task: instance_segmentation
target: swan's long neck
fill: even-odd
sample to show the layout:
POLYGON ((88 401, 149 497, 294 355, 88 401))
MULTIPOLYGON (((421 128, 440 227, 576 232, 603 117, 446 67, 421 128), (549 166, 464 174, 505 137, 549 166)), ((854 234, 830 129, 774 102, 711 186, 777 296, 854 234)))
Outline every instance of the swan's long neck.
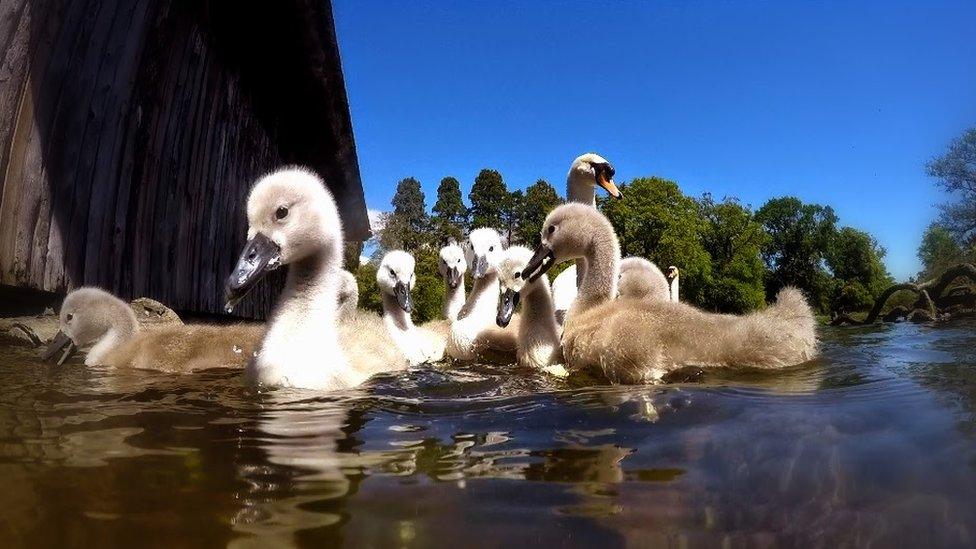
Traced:
POLYGON ((522 307, 521 320, 519 326, 519 339, 524 341, 528 335, 537 333, 541 331, 551 332, 555 338, 558 329, 555 322, 555 310, 548 281, 544 275, 534 282, 526 284, 521 291, 522 301, 522 307))
POLYGON ((581 173, 575 170, 571 170, 567 177, 567 202, 576 202, 594 206, 596 205, 595 197, 596 195, 592 175, 581 173))
POLYGON ((670 292, 670 302, 679 302, 679 276, 675 276, 671 282, 669 290, 670 292))
POLYGON ((619 244, 613 232, 602 231, 595 235, 585 256, 587 268, 580 283, 577 297, 572 306, 569 317, 615 297, 617 293, 617 285, 620 259, 619 244))
POLYGON ((338 295, 341 280, 339 258, 334 254, 324 252, 296 262, 290 265, 284 290, 258 354, 249 371, 259 382, 300 388, 327 389, 343 388, 360 383, 365 377, 352 370, 339 344, 336 325, 338 295))
POLYGON ((106 356, 133 337, 138 332, 139 328, 137 323, 134 319, 128 317, 113 319, 111 327, 92 347, 85 356, 85 364, 89 366, 103 364, 106 356))
POLYGON ((395 331, 398 332, 412 332, 414 329, 414 325, 410 316, 400 306, 395 297, 382 291, 382 301, 384 313, 384 321, 391 334, 395 331))
MULTIPOLYGON (((582 203, 596 207, 596 192, 590 175, 581 173, 575 170, 571 170, 568 175, 567 180, 567 201, 582 203)), ((586 262, 582 259, 576 259, 577 275, 577 287, 580 286, 585 275, 586 267, 586 262)))
POLYGON ((455 288, 451 288, 449 284, 445 281, 446 290, 443 311, 444 318, 450 321, 456 319, 465 302, 465 291, 463 279, 455 288))
POLYGON ((469 319, 467 318, 488 319, 484 322, 492 322, 495 317, 499 295, 499 282, 498 275, 494 270, 490 270, 481 279, 475 279, 471 292, 458 315, 458 320, 469 319))

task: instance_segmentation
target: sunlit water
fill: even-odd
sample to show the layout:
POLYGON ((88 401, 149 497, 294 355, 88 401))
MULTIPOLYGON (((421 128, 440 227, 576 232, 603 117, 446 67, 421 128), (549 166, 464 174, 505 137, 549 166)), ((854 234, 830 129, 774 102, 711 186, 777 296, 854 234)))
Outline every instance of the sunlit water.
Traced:
POLYGON ((70 364, 60 368, 41 365, 24 350, 0 348, 0 542, 3 546, 232 545, 467 546, 533 545, 672 546, 972 546, 976 541, 976 322, 936 326, 901 325, 823 330, 823 357, 815 363, 774 375, 708 373, 699 382, 650 387, 574 387, 502 367, 429 368, 378 378, 361 390, 325 396, 291 391, 255 392, 244 385, 238 372, 213 371, 182 377, 142 371, 116 372, 70 364))

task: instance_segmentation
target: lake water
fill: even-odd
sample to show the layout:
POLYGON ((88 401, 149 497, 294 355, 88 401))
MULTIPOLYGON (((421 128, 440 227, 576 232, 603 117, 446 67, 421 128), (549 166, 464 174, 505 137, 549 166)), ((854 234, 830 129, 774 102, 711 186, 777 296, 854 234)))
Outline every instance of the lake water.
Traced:
POLYGON ((352 547, 571 546, 973 546, 976 539, 976 321, 931 326, 906 324, 822 330, 823 356, 812 364, 773 375, 709 373, 693 382, 647 387, 577 387, 507 368, 476 366, 447 371, 430 368, 378 378, 361 390, 326 396, 287 391, 257 392, 245 387, 238 372, 210 371, 183 377, 138 371, 120 373, 70 364, 60 368, 40 364, 25 350, 0 347, 0 542, 4 546, 232 545, 239 546, 344 544, 352 547))

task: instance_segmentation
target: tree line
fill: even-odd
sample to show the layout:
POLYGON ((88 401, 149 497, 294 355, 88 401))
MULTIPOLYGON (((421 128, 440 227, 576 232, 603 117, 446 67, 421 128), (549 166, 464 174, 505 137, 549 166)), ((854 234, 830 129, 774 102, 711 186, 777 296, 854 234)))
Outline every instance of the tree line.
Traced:
MULTIPOLYGON (((831 207, 805 203, 794 197, 774 198, 755 211, 731 197, 716 200, 710 193, 697 198, 685 195, 674 181, 656 177, 635 179, 622 185, 623 199, 598 198, 598 207, 606 214, 620 237, 622 254, 646 257, 663 268, 675 264, 682 272, 682 299, 705 309, 739 314, 759 308, 785 284, 796 285, 804 289, 820 312, 835 310, 849 311, 867 307, 891 280, 882 261, 885 252, 868 233, 840 225, 831 207)), ((377 238, 378 246, 373 260, 362 265, 357 273, 364 308, 381 309, 374 278, 379 257, 389 249, 407 249, 417 257, 416 320, 423 321, 437 317, 444 291, 436 270, 438 249, 451 240, 460 242, 470 229, 484 226, 497 228, 510 244, 535 245, 546 214, 564 201, 551 184, 541 178, 524 190, 509 190, 500 172, 484 168, 476 177, 465 205, 459 180, 445 176, 438 185, 436 201, 429 211, 420 182, 411 176, 399 182, 377 238)))
MULTIPOLYGON (((756 210, 732 197, 717 198, 707 193, 699 197, 686 196, 675 181, 657 177, 642 177, 620 185, 624 198, 598 197, 598 206, 616 228, 623 256, 634 255, 648 258, 663 268, 673 264, 681 270, 682 299, 707 310, 741 314, 764 306, 784 285, 803 288, 813 306, 822 314, 848 314, 867 310, 893 281, 884 264, 885 249, 867 232, 842 224, 831 206, 805 202, 794 196, 772 198, 756 210)), ((378 244, 374 259, 358 268, 362 306, 379 311, 381 306, 375 286, 375 270, 381 254, 390 249, 407 249, 417 257, 416 320, 425 321, 438 316, 444 290, 436 269, 438 249, 451 240, 461 242, 469 230, 479 227, 495 227, 510 244, 535 245, 546 214, 564 200, 550 183, 541 179, 523 189, 509 190, 500 172, 485 168, 475 178, 465 204, 459 180, 445 176, 438 185, 436 199, 430 211, 419 180, 409 176, 398 183, 382 229, 377 231, 378 244)), ((941 207, 941 217, 926 230, 918 251, 923 267, 920 278, 937 276, 949 266, 976 257, 976 127, 952 142, 945 154, 932 160, 926 168, 952 199, 941 207)))

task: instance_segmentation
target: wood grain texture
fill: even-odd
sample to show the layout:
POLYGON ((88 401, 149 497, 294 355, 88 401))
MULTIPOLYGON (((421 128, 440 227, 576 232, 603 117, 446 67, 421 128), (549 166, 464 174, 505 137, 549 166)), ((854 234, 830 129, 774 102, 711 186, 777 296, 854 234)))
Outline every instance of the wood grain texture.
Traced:
MULTIPOLYGON (((60 293, 82 285, 98 285, 127 298, 148 296, 181 311, 221 313, 223 281, 236 261, 246 235, 245 203, 250 184, 259 176, 288 162, 310 166, 321 174, 338 200, 348 238, 360 241, 368 236, 368 224, 329 2, 288 0, 268 5, 217 0, 190 3, 168 0, 1 0, 0 11, 0 283, 60 293), (253 40, 259 29, 264 39, 253 40)), ((236 312, 242 316, 263 318, 269 311, 280 286, 280 275, 255 290, 236 312)))

